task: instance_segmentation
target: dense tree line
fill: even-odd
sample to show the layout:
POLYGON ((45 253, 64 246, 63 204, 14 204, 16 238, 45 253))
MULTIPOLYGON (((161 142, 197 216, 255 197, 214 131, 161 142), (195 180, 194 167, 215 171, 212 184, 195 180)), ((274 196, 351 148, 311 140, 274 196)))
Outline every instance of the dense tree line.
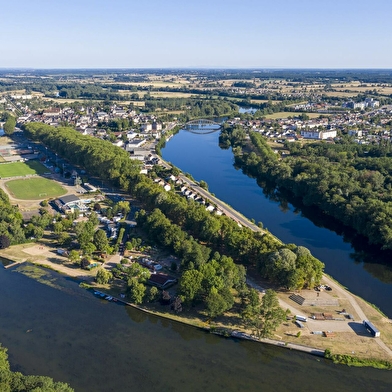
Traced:
POLYGON ((227 144, 228 140, 233 140, 236 163, 242 167, 248 173, 260 179, 271 181, 275 186, 286 189, 308 206, 316 206, 345 225, 352 228, 369 239, 369 243, 381 245, 385 249, 392 249, 392 162, 390 158, 392 154, 392 147, 389 142, 378 145, 362 146, 355 144, 344 138, 338 144, 318 143, 307 144, 301 147, 300 143, 286 144, 292 154, 283 160, 271 150, 263 136, 254 132, 250 134, 251 142, 254 148, 252 152, 243 152, 241 147, 245 141, 238 138, 239 130, 233 129, 233 139, 230 135, 230 130, 225 132, 221 139, 227 144))
POLYGON ((140 162, 131 159, 127 152, 114 146, 110 143, 106 141, 88 136, 82 135, 72 128, 62 127, 55 128, 41 123, 29 123, 24 126, 24 130, 29 138, 39 141, 51 149, 77 166, 83 167, 93 176, 104 179, 108 179, 115 185, 123 189, 128 189, 130 180, 136 176, 140 171, 140 162))
POLYGON ((146 97, 145 106, 146 111, 156 111, 157 109, 180 110, 184 110, 186 119, 206 117, 217 117, 225 115, 229 115, 238 112, 238 106, 232 103, 222 99, 204 99, 206 100, 189 98, 152 98, 146 97))
POLYGON ((0 248, 5 248, 11 245, 21 243, 25 241, 25 232, 23 226, 23 218, 21 214, 16 206, 11 205, 10 201, 6 193, 1 189, 0 190, 0 248))
POLYGON ((47 392, 72 392, 73 390, 68 384, 60 382, 54 382, 52 378, 44 376, 34 376, 30 375, 26 376, 19 372, 12 372, 8 360, 7 350, 0 345, 0 390, 3 392, 40 392, 38 391, 47 392))
MULTIPOLYGON (((232 290, 238 290, 243 283, 245 270, 240 265, 258 265, 261 271, 263 265, 268 262, 274 252, 286 247, 269 234, 265 234, 242 227, 228 217, 212 214, 206 210, 205 206, 193 201, 189 201, 174 192, 167 192, 160 186, 147 177, 139 174, 139 166, 131 161, 126 152, 102 140, 84 136, 71 129, 65 128, 55 128, 39 123, 25 124, 25 131, 29 137, 44 143, 67 159, 89 171, 92 175, 111 181, 137 197, 144 204, 144 210, 139 213, 138 220, 139 225, 144 228, 151 240, 170 249, 181 258, 181 269, 180 292, 184 302, 202 301, 211 317, 231 307, 233 303, 232 290)), ((303 287, 318 282, 323 265, 311 258, 305 262, 296 259, 289 267, 303 272, 296 275, 286 268, 290 278, 280 281, 277 276, 273 276, 267 265, 265 275, 286 287, 303 287), (305 267, 311 271, 305 271, 305 267)), ((81 225, 80 240, 85 248, 93 240, 93 231, 85 230, 87 224, 81 225)), ((140 295, 140 282, 131 281, 132 290, 140 295)))

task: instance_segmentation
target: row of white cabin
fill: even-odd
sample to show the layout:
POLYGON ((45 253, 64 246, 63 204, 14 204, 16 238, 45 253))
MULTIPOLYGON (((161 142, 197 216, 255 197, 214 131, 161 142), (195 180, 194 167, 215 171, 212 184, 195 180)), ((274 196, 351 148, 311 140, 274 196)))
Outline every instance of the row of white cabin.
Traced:
MULTIPOLYGON (((188 189, 185 185, 183 185, 180 190, 183 196, 187 197, 187 199, 192 199, 197 202, 198 202, 203 205, 205 205, 206 204, 204 199, 197 193, 192 190, 188 189)), ((154 180, 157 184, 163 187, 166 191, 170 191, 171 189, 171 185, 167 182, 162 179, 158 178, 154 180)), ((216 208, 213 205, 209 204, 205 207, 207 211, 211 212, 215 211, 216 216, 217 215, 222 215, 223 213, 222 211, 216 208)), ((167 179, 173 181, 174 183, 178 185, 183 184, 182 180, 172 175, 167 179)))

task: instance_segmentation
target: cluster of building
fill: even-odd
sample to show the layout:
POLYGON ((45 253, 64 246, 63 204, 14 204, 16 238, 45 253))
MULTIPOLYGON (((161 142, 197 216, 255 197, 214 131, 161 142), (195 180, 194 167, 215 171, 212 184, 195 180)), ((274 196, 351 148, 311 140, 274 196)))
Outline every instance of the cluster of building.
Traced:
POLYGON ((355 137, 355 141, 359 143, 376 143, 385 140, 392 141, 392 133, 391 129, 392 115, 392 106, 384 106, 365 113, 355 112, 343 112, 328 116, 320 116, 320 118, 304 120, 299 117, 291 117, 293 113, 287 113, 288 117, 275 120, 271 119, 249 120, 243 120, 235 118, 229 122, 234 125, 240 125, 251 131, 258 132, 268 138, 290 142, 302 139, 325 140, 333 140, 337 137, 339 132, 343 134, 348 134, 355 137), (373 121, 377 117, 377 122, 373 121))
POLYGON ((355 102, 351 100, 344 103, 342 106, 346 108, 363 110, 366 108, 371 108, 373 109, 379 107, 380 105, 379 101, 372 98, 367 98, 363 101, 359 102, 355 102))
POLYGON ((23 105, 23 100, 32 99, 32 95, 15 95, 2 98, 7 104, 8 109, 16 114, 22 112, 21 116, 17 116, 17 125, 20 126, 28 122, 41 122, 56 127, 65 124, 69 124, 82 134, 102 138, 107 138, 110 134, 101 125, 116 120, 127 119, 130 124, 129 129, 118 132, 109 132, 115 135, 115 140, 111 137, 114 144, 125 149, 130 152, 141 146, 149 139, 161 139, 163 127, 162 123, 158 122, 156 116, 138 113, 134 110, 113 104, 107 111, 94 107, 86 106, 81 106, 76 108, 68 107, 53 107, 43 110, 31 110, 27 105, 23 105))

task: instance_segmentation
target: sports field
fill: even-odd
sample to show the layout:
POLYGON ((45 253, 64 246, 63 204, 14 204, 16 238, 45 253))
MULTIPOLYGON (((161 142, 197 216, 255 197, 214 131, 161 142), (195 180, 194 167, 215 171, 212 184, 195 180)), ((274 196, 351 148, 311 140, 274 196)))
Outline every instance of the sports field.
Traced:
POLYGON ((0 164, 0 178, 6 178, 10 177, 23 176, 37 174, 41 174, 50 171, 38 161, 29 161, 27 162, 22 162, 4 163, 0 164))
POLYGON ((39 177, 35 177, 33 178, 19 179, 7 181, 5 185, 12 196, 17 199, 26 200, 38 200, 51 198, 60 196, 65 194, 67 191, 57 183, 54 181, 39 177))

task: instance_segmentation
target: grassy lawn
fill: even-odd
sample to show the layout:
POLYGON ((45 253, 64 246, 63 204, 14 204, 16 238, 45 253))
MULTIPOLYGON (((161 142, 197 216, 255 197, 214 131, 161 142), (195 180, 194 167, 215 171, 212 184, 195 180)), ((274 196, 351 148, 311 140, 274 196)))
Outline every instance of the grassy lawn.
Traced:
POLYGON ((66 190, 54 181, 43 178, 30 178, 26 179, 11 180, 6 183, 6 186, 8 190, 15 198, 25 200, 37 200, 51 198, 66 194, 66 190))
POLYGON ((29 161, 27 162, 17 162, 2 164, 0 166, 0 178, 3 178, 21 176, 39 174, 43 174, 49 170, 38 161, 29 161))

